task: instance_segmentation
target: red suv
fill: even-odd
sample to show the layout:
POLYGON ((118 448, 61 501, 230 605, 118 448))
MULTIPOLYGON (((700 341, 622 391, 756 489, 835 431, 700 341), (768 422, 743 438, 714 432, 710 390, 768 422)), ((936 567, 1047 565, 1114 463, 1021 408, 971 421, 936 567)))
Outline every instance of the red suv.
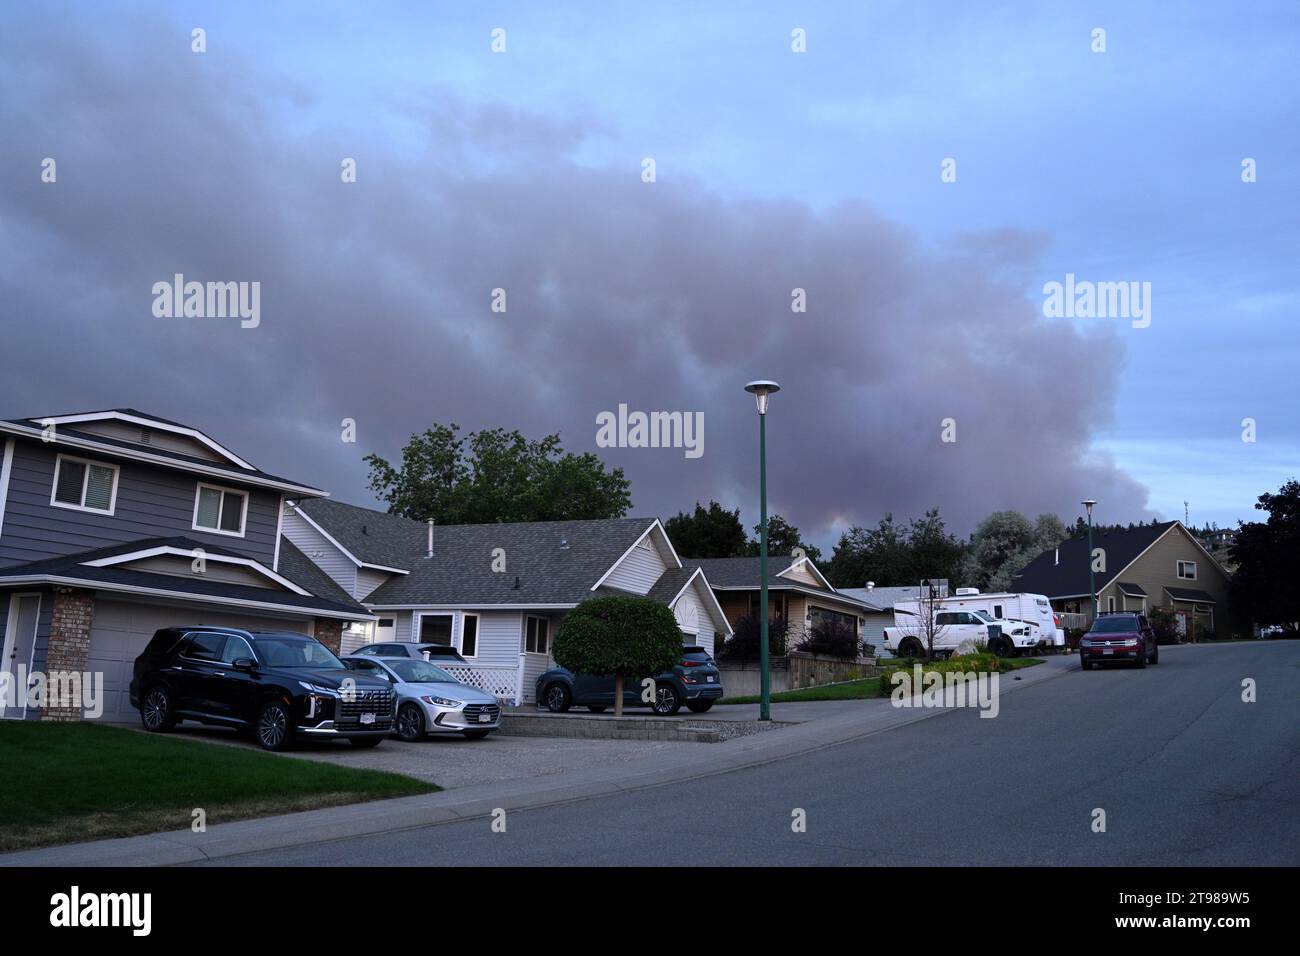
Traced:
POLYGON ((1144 615, 1133 612, 1113 612, 1102 614, 1095 619, 1089 631, 1084 634, 1080 642, 1081 665, 1083 670, 1090 670, 1094 665, 1122 661, 1131 662, 1140 668, 1158 663, 1158 645, 1155 632, 1144 615))

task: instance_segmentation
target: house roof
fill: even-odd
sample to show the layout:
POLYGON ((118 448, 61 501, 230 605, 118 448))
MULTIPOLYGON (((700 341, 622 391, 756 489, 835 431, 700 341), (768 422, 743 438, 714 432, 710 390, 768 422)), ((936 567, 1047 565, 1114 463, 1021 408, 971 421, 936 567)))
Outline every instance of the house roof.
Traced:
MULTIPOLYGON (((698 559, 683 559, 683 564, 690 569, 701 568, 711 587, 721 590, 756 590, 761 587, 760 568, 760 557, 738 557, 732 558, 698 559)), ((800 560, 788 555, 774 555, 768 557, 768 590, 797 591, 858 607, 866 606, 874 610, 874 606, 850 593, 820 587, 781 575, 800 560)), ((809 560, 808 565, 815 570, 815 565, 809 560)))
POLYGON ((434 526, 432 561, 427 556, 427 527, 411 521, 421 532, 416 556, 408 548, 402 565, 411 573, 394 577, 366 597, 367 605, 379 607, 429 606, 572 606, 591 596, 594 585, 658 522, 650 518, 434 526), (498 573, 492 569, 496 548, 504 553, 506 571, 498 573))
POLYGON ((917 600, 920 592, 920 585, 911 586, 889 586, 866 588, 852 588, 838 589, 838 593, 855 598, 881 611, 890 611, 896 602, 908 600, 917 600))
POLYGON ((1202 603, 1216 603, 1212 595, 1205 591, 1200 589, 1167 586, 1163 588, 1173 599, 1202 603))
MULTIPOLYGON (((1011 591, 1042 594, 1050 598, 1082 596, 1090 594, 1088 539, 1086 535, 1065 541, 1059 547, 1060 561, 1056 561, 1056 549, 1048 549, 1031 561, 1012 583, 1011 591)), ((1106 570, 1095 574, 1095 585, 1098 592, 1104 589, 1140 555, 1178 522, 1171 521, 1130 529, 1093 533, 1093 548, 1105 549, 1106 570)))
POLYGON ((1124 594, 1136 597, 1143 597, 1147 596, 1147 592, 1138 584, 1127 582, 1120 582, 1116 585, 1124 594))
POLYGON ((331 499, 313 498, 296 503, 298 510, 319 527, 361 563, 381 567, 409 570, 427 555, 427 524, 404 517, 331 499))
POLYGON ((159 549, 174 549, 191 554, 201 549, 209 559, 226 557, 252 563, 265 571, 270 570, 240 553, 202 543, 186 537, 146 539, 8 567, 0 571, 0 585, 15 583, 70 583, 103 590, 171 595, 212 603, 244 604, 279 610, 293 610, 349 619, 369 619, 374 615, 336 586, 316 590, 321 582, 302 564, 311 562, 289 543, 289 559, 286 563, 284 550, 279 575, 308 594, 300 594, 286 588, 268 588, 158 572, 135 570, 104 561, 159 549))
POLYGON ((302 496, 325 496, 325 491, 262 471, 222 446, 198 429, 131 408, 121 408, 79 413, 0 420, 0 431, 40 438, 48 422, 56 424, 52 444, 87 451, 94 451, 154 462, 167 466, 279 489, 302 496), (209 447, 224 459, 220 461, 187 454, 155 445, 148 445, 78 429, 77 423, 114 420, 140 424, 193 438, 209 447))

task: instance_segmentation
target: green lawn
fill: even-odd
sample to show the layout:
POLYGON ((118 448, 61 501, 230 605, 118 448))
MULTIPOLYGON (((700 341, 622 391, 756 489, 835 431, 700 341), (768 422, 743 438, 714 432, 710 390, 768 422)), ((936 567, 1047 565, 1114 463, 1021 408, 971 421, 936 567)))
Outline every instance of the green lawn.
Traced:
POLYGON ((437 786, 396 774, 343 767, 174 736, 151 735, 123 728, 90 724, 0 721, 0 850, 7 851, 38 846, 189 828, 194 808, 204 808, 208 824, 350 803, 438 791, 437 786))
MULTIPOLYGON (((888 697, 892 687, 882 687, 882 676, 771 694, 772 702, 795 702, 862 699, 888 697)), ((1019 669, 1041 663, 1043 659, 1018 658, 1002 660, 1001 666, 1003 672, 1019 669)), ((723 698, 717 704, 751 704, 760 702, 758 695, 723 698)))

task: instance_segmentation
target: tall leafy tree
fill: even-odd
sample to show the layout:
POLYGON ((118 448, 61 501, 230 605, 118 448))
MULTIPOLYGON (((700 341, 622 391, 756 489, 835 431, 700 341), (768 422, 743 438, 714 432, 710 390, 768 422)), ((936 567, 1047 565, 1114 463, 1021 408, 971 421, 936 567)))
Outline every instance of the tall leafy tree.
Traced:
MULTIPOLYGON (((798 529, 781 516, 773 514, 768 516, 768 555, 789 555, 797 548, 801 548, 812 561, 820 566, 821 553, 819 548, 803 542, 798 529)), ((748 553, 752 556, 759 556, 761 541, 761 524, 756 524, 753 530, 754 536, 749 544, 748 553)))
POLYGON ((715 501, 710 501, 707 509, 697 502, 693 513, 680 512, 665 523, 665 530, 680 556, 696 559, 740 557, 748 554, 748 542, 739 509, 728 511, 715 501))
POLYGON ((1295 586, 1300 570, 1300 483, 1293 478, 1282 485, 1277 494, 1265 493, 1258 498, 1255 509, 1269 513, 1266 521, 1241 523, 1229 555, 1238 566, 1230 584, 1234 608, 1240 619, 1266 625, 1281 624, 1293 632, 1300 621, 1300 590, 1295 586))
POLYGON ((828 578, 835 587, 863 587, 869 581, 879 586, 909 586, 918 584, 921 580, 946 578, 952 581, 957 578, 965 547, 956 537, 948 533, 937 509, 931 509, 921 518, 913 518, 905 526, 898 523, 892 514, 886 514, 875 528, 852 527, 841 535, 828 566, 828 578))
POLYGON ((557 434, 531 441, 518 432, 492 428, 471 434, 467 440, 460 437, 458 425, 436 425, 412 436, 402 451, 401 467, 395 467, 379 455, 371 454, 364 459, 370 467, 370 488, 389 505, 389 511, 420 521, 432 518, 440 524, 479 523, 610 518, 624 516, 631 505, 630 485, 621 468, 608 470, 596 455, 564 453, 557 434))

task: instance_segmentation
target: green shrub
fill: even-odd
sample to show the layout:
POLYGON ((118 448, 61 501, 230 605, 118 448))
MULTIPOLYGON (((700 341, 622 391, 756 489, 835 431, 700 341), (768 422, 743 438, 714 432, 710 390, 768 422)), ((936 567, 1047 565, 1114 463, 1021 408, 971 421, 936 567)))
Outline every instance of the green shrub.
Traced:
MULTIPOLYGON (((743 663, 757 662, 760 658, 760 618, 747 616, 737 621, 732 637, 726 641, 718 651, 717 658, 728 662, 743 663)), ((786 653, 788 634, 788 621, 782 617, 770 618, 768 640, 769 656, 780 656, 786 653)))
POLYGON ((555 636, 553 652, 556 663, 575 673, 638 679, 656 675, 672 668, 681 658, 683 640, 675 616, 665 605, 647 598, 632 596, 611 596, 595 598, 582 602, 563 619, 555 636))

